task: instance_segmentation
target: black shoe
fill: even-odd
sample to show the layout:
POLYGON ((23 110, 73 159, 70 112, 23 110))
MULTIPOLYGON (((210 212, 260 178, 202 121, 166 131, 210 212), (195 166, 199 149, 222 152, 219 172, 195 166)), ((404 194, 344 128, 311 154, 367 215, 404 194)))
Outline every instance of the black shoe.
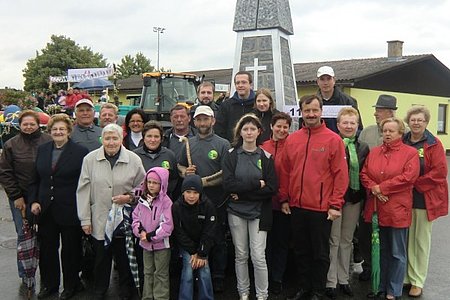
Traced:
POLYGON ((372 292, 371 292, 367 294, 367 298, 376 299, 382 299, 384 300, 386 296, 386 293, 384 292, 379 292, 376 294, 375 294, 372 292))
POLYGON ((371 270, 367 269, 364 269, 363 272, 360 273, 358 277, 359 279, 359 281, 366 281, 370 280, 371 276, 371 270))
POLYGON ((286 300, 302 300, 307 298, 310 294, 310 292, 302 289, 300 289, 293 295, 287 297, 286 300))
POLYGON ((325 295, 329 298, 333 300, 337 299, 337 292, 336 288, 332 288, 330 287, 325 289, 325 295))
POLYGON ((272 281, 269 286, 269 291, 275 295, 279 295, 282 291, 282 283, 280 282, 272 281))
POLYGON ((43 287, 45 288, 42 288, 37 296, 38 299, 43 299, 51 296, 57 293, 58 293, 58 288, 49 288, 43 287))
POLYGON ((354 295, 353 291, 350 285, 348 284, 340 284, 340 289, 342 292, 344 294, 350 297, 353 297, 354 295))
POLYGON ((64 289, 59 298, 61 300, 66 300, 71 298, 77 294, 78 293, 84 290, 84 286, 83 286, 80 281, 74 288, 70 289, 64 289))
MULTIPOLYGON (((317 293, 313 293, 313 294, 310 299, 311 300, 321 300, 323 296, 321 295, 323 294, 317 293)), ((335 300, 337 297, 336 295, 336 297, 335 300)))
POLYGON ((223 293, 225 288, 224 279, 222 278, 214 278, 213 281, 213 289, 215 293, 223 293))

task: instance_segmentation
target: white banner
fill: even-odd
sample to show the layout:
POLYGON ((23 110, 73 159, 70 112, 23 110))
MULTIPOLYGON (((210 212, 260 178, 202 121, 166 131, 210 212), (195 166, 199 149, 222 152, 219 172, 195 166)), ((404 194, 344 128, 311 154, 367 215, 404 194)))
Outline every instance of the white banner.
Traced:
POLYGON ((64 83, 68 81, 68 77, 66 76, 50 76, 49 79, 50 82, 53 83, 64 83))
MULTIPOLYGON (((323 105, 322 110, 322 118, 336 118, 340 110, 345 107, 352 107, 349 105, 323 105)), ((301 112, 298 105, 285 105, 284 108, 284 112, 288 113, 290 116, 295 117, 301 117, 301 112)))
POLYGON ((228 92, 230 88, 231 87, 227 84, 215 84, 215 91, 218 92, 228 92))
POLYGON ((106 78, 113 75, 115 73, 114 72, 113 68, 88 68, 84 69, 69 69, 68 72, 68 81, 71 82, 78 82, 82 81, 86 79, 97 78, 106 78))

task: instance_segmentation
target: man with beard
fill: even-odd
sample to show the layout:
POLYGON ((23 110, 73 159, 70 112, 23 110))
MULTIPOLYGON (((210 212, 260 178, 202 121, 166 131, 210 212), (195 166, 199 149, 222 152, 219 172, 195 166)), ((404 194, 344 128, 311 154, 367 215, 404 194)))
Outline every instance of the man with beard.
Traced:
POLYGON ((215 86, 210 82, 205 81, 198 86, 197 91, 197 96, 199 103, 195 105, 191 108, 191 112, 192 120, 193 122, 193 117, 197 108, 200 106, 205 105, 210 107, 213 111, 215 116, 217 115, 217 112, 220 106, 216 104, 214 100, 214 96, 215 86))
POLYGON ((327 276, 330 262, 329 255, 329 240, 333 221, 341 216, 340 210, 344 202, 343 198, 348 186, 349 179, 344 144, 339 136, 326 127, 325 123, 321 120, 322 112, 322 101, 317 95, 306 95, 301 98, 300 107, 303 118, 303 125, 301 129, 289 135, 285 143, 284 153, 279 174, 280 182, 279 197, 282 204, 282 213, 291 214, 292 234, 299 278, 299 290, 287 300, 312 299, 321 299, 326 286, 327 276))
POLYGON ((214 291, 219 293, 224 291, 224 283, 225 271, 227 263, 227 249, 225 236, 226 228, 225 222, 226 217, 225 193, 222 187, 222 176, 221 161, 230 147, 230 142, 213 133, 213 127, 215 123, 214 112, 209 106, 204 105, 197 107, 194 117, 194 123, 197 129, 197 135, 189 139, 190 150, 192 162, 192 166, 188 164, 186 146, 183 146, 179 160, 179 169, 182 177, 192 174, 198 174, 202 179, 203 191, 206 195, 215 205, 217 210, 218 222, 215 244, 211 251, 209 260, 212 276, 214 291))

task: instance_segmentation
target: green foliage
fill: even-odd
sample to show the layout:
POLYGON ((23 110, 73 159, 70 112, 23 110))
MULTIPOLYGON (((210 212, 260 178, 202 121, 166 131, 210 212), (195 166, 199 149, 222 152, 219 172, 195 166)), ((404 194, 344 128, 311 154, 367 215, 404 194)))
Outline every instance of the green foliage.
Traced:
POLYGON ((74 41, 64 36, 51 35, 51 42, 47 43, 46 47, 40 51, 36 51, 36 57, 28 60, 26 67, 23 72, 25 79, 24 89, 27 91, 34 91, 47 89, 49 85, 48 80, 49 76, 57 76, 66 75, 67 69, 104 67, 106 66, 106 61, 101 53, 95 53, 89 48, 85 46, 81 47, 74 41))
POLYGON ((19 105, 21 100, 25 99, 30 96, 29 93, 23 91, 12 89, 7 89, 0 92, 0 105, 7 106, 12 104, 17 105, 19 105))
POLYGON ((151 60, 144 55, 140 51, 133 57, 130 55, 126 55, 121 59, 121 63, 117 67, 117 77, 120 79, 124 79, 129 77, 132 75, 141 75, 142 73, 154 71, 155 67, 151 65, 151 60))

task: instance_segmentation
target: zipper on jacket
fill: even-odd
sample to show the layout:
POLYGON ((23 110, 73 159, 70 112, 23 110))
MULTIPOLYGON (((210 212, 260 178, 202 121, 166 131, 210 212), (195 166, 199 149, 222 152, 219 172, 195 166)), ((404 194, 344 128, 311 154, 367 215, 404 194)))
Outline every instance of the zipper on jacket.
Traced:
POLYGON ((278 142, 280 141, 276 141, 275 144, 275 149, 273 158, 275 161, 276 155, 277 157, 278 147, 278 142))
POLYGON ((302 170, 301 184, 300 187, 301 189, 299 201, 299 205, 301 206, 301 202, 303 191, 304 176, 304 172, 306 167, 306 162, 308 157, 309 149, 309 144, 311 136, 311 130, 312 129, 308 128, 308 137, 306 145, 306 151, 304 160, 302 170))
POLYGON ((323 195, 323 181, 320 186, 320 207, 322 210, 323 195))
POLYGON ((156 220, 156 214, 158 207, 155 207, 153 218, 153 220, 156 220))

